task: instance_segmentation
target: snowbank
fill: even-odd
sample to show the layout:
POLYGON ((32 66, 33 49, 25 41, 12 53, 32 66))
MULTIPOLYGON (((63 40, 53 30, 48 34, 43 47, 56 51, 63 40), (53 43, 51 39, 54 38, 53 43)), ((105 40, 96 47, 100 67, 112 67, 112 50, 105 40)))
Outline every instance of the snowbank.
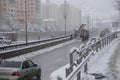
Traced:
POLYGON ((114 40, 110 45, 109 45, 99 52, 95 54, 97 55, 94 55, 90 61, 89 60, 89 65, 87 66, 89 66, 88 70, 89 68, 89 73, 101 73, 105 75, 106 75, 106 74, 108 70, 107 67, 108 69, 108 63, 110 59, 110 58, 114 53, 117 48, 117 46, 118 46, 120 42, 119 39, 114 40))
MULTIPOLYGON (((82 74, 82 78, 84 78, 84 80, 87 80, 85 79, 89 80, 87 79, 88 77, 89 79, 90 80, 95 80, 92 78, 94 77, 88 74, 94 73, 101 73, 105 75, 106 75, 108 65, 106 64, 108 63, 110 58, 112 55, 112 53, 113 55, 116 49, 117 49, 118 43, 120 43, 119 39, 115 39, 117 40, 114 40, 111 44, 107 46, 99 52, 98 52, 92 57, 91 58, 89 61, 88 66, 88 73, 87 75, 83 73, 82 74)), ((63 67, 57 70, 52 73, 51 72, 50 79, 51 80, 57 80, 59 78, 63 78, 61 79, 66 80, 65 75, 65 69, 68 65, 69 64, 66 65, 63 67)))

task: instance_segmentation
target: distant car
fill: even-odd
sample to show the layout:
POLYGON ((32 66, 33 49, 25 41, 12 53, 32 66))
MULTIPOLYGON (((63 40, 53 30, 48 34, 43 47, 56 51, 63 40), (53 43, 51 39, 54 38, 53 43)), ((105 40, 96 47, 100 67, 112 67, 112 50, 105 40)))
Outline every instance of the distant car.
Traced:
POLYGON ((11 44, 13 42, 11 40, 4 38, 6 37, 0 36, 0 43, 5 44, 11 44))
POLYGON ((41 80, 41 68, 38 67, 37 64, 36 65, 33 61, 29 60, 25 59, 27 60, 10 60, 2 61, 0 65, 0 80, 30 80, 32 77, 37 76, 35 77, 39 80, 41 80))

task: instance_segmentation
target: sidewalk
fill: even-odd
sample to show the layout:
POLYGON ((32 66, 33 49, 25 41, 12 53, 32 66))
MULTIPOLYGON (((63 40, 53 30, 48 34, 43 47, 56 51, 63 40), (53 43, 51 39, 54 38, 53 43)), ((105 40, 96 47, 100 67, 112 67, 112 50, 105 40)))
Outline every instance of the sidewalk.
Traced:
MULTIPOLYGON (((96 53, 96 55, 92 57, 89 63, 89 69, 88 73, 101 73, 107 77, 106 80, 116 80, 118 79, 112 79, 111 75, 112 76, 114 76, 113 72, 114 73, 118 72, 117 71, 116 69, 118 69, 115 67, 117 63, 117 59, 119 62, 118 58, 119 60, 120 56, 117 55, 119 54, 120 55, 119 53, 120 49, 119 50, 120 46, 120 39, 117 39, 115 40, 109 45, 102 50, 100 52, 96 53), (116 72, 114 71, 116 70, 116 72)), ((117 74, 119 77, 118 73, 117 74)), ((118 80, 119 80, 120 80, 119 78, 118 80)))
POLYGON ((117 49, 113 52, 115 53, 111 55, 113 56, 111 56, 109 61, 108 64, 108 72, 106 73, 109 78, 107 79, 110 80, 120 80, 120 39, 118 44, 117 47, 117 49))

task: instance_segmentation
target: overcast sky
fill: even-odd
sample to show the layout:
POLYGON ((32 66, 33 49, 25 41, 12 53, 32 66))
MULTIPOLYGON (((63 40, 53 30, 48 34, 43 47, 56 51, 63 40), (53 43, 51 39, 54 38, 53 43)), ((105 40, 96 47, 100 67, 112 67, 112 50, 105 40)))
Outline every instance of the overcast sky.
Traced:
MULTIPOLYGON (((116 0, 66 0, 66 1, 72 5, 73 5, 78 8, 82 10, 82 15, 87 15, 88 13, 94 17, 98 17, 101 18, 99 17, 104 18, 109 17, 109 16, 117 14, 117 13, 114 7, 115 6, 115 2, 114 1, 116 0)), ((51 3, 61 4, 65 1, 64 0, 50 0, 51 3)), ((41 2, 46 2, 46 0, 41 0, 41 2)))

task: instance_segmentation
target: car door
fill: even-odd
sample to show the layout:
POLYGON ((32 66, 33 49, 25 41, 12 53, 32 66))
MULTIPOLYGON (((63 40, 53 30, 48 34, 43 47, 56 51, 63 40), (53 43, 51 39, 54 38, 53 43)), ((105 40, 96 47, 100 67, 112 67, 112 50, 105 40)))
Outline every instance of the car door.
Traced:
POLYGON ((29 79, 31 76, 31 72, 30 67, 28 61, 24 61, 22 65, 22 73, 23 77, 26 77, 26 75, 29 79))
POLYGON ((30 68, 31 72, 31 76, 36 76, 37 72, 36 74, 36 68, 35 64, 31 61, 30 60, 28 61, 30 68))

